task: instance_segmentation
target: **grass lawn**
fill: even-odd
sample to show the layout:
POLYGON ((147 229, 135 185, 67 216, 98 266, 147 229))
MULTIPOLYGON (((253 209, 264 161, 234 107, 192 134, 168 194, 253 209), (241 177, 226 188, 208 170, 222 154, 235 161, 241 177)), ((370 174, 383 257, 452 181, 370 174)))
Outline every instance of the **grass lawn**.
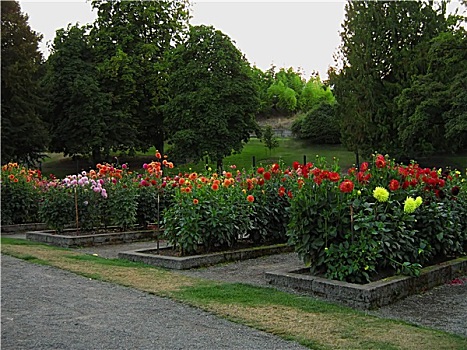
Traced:
MULTIPOLYGON (((253 157, 255 157, 255 165, 259 166, 281 161, 290 166, 295 161, 303 162, 305 156, 307 162, 315 162, 316 156, 325 157, 329 164, 335 156, 338 160, 340 167, 344 171, 355 164, 355 155, 344 147, 340 145, 311 145, 302 140, 291 138, 279 138, 279 147, 269 151, 259 139, 253 137, 245 146, 241 153, 232 155, 224 159, 224 166, 227 170, 230 165, 236 165, 238 169, 250 169, 253 164, 253 157)), ((60 154, 52 153, 42 164, 42 170, 45 175, 53 174, 61 178, 70 174, 75 174, 83 170, 88 170, 92 168, 92 163, 87 159, 73 160, 60 154)), ((449 166, 462 170, 467 168, 467 151, 457 154, 439 154, 431 157, 415 159, 422 167, 442 167, 449 166)), ((142 164, 155 160, 155 149, 151 148, 148 152, 138 152, 133 158, 126 155, 117 155, 119 164, 128 163, 131 170, 138 171, 142 169, 142 164)), ((200 172, 205 169, 205 160, 197 163, 192 163, 176 166, 170 173, 186 172, 195 171, 200 172)), ((215 169, 215 163, 211 162, 209 166, 215 169)), ((111 160, 116 163, 117 159, 111 160)))
MULTIPOLYGON (((7 254, 33 263, 49 265, 91 278, 118 284, 172 299, 213 313, 217 315, 279 336, 285 339, 294 340, 312 349, 436 349, 467 349, 467 339, 444 332, 411 325, 407 323, 370 316, 364 313, 330 303, 323 302, 309 297, 293 295, 272 288, 258 287, 235 283, 224 283, 185 276, 174 272, 138 263, 134 263, 118 259, 106 259, 69 250, 33 243, 21 239, 1 238, 1 254, 7 254)), ((2 281, 2 283, 14 283, 14 281, 2 281)))

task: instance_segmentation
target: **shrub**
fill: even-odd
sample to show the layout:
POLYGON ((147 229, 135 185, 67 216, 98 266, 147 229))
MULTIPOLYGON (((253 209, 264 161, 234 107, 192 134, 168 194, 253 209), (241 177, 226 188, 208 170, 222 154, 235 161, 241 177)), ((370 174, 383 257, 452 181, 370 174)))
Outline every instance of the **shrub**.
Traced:
POLYGON ((318 144, 336 144, 340 143, 340 131, 335 110, 335 104, 324 102, 317 105, 303 116, 295 120, 292 126, 292 131, 296 137, 309 140, 311 143, 318 144))
POLYGON ((1 180, 1 196, 2 200, 1 207, 1 221, 2 225, 6 225, 30 223, 39 221, 38 211, 41 198, 41 174, 39 170, 31 170, 20 166, 16 163, 10 163, 2 167, 1 180))

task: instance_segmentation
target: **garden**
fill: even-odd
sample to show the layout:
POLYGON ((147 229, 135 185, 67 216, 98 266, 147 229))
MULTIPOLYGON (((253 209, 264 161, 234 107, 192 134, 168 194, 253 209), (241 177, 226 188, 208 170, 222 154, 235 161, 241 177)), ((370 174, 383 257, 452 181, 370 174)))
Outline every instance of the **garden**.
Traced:
POLYGON ((174 165, 157 151, 154 161, 143 164, 140 170, 134 171, 127 165, 98 164, 96 168, 59 179, 52 176, 44 177, 39 170, 28 169, 13 162, 2 167, 1 189, 2 201, 2 225, 42 222, 55 233, 62 234, 69 228, 77 235, 102 233, 110 229, 123 232, 136 229, 157 230, 172 248, 173 253, 182 256, 232 249, 242 244, 261 245, 286 243, 294 249, 312 274, 336 280, 358 283, 365 283, 394 274, 405 274, 417 276, 422 267, 467 255, 467 189, 466 174, 454 169, 422 168, 415 160, 406 165, 397 163, 387 155, 374 154, 369 161, 343 172, 339 167, 337 159, 328 160, 318 156, 306 164, 295 162, 289 165, 280 162, 249 169, 237 169, 234 164, 221 173, 209 168, 202 172, 174 172, 174 165))

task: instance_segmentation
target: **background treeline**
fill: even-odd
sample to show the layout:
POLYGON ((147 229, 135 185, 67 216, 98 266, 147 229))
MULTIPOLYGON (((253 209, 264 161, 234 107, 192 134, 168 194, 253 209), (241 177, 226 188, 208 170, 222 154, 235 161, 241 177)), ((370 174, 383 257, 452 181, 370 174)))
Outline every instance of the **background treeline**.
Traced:
POLYGON ((447 14, 446 3, 418 2, 351 1, 347 3, 336 67, 329 69, 329 81, 322 82, 317 74, 305 79, 299 70, 272 67, 266 71, 251 66, 228 36, 210 26, 190 26, 189 0, 170 1, 91 1, 98 14, 96 21, 88 26, 70 25, 57 31, 49 57, 45 61, 37 48, 42 36, 30 28, 17 1, 1 2, 2 40, 2 162, 15 161, 32 164, 47 151, 63 153, 68 156, 90 156, 94 162, 106 160, 113 151, 131 154, 154 146, 162 152, 168 143, 172 158, 178 162, 195 161, 207 156, 220 165, 224 157, 240 151, 251 135, 261 131, 255 119, 259 117, 289 116, 295 119, 291 129, 296 136, 314 143, 342 143, 357 154, 367 155, 375 150, 403 159, 441 152, 466 150, 467 145, 467 40, 464 16, 447 14))

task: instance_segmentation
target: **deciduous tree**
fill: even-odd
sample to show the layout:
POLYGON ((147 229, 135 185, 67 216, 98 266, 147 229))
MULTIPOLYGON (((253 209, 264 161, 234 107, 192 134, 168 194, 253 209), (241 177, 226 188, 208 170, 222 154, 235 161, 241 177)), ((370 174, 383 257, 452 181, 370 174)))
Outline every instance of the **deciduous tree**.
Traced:
POLYGON ((165 106, 165 114, 168 138, 173 156, 180 160, 198 160, 207 155, 221 167, 223 158, 235 151, 240 151, 257 127, 254 117, 259 107, 258 90, 252 77, 251 68, 244 56, 234 45, 228 36, 212 27, 202 25, 192 26, 187 40, 174 50, 171 62, 172 67, 168 85, 170 100, 165 106))

